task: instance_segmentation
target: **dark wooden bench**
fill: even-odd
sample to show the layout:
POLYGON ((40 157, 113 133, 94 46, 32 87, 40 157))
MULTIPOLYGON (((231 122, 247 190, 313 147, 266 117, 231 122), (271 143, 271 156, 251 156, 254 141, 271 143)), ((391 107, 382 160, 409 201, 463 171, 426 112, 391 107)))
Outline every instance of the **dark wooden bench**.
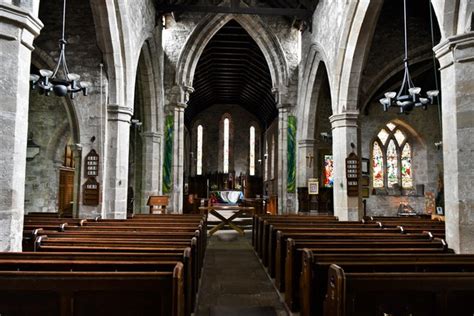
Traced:
POLYGON ((256 215, 253 217, 252 234, 252 244, 258 253, 260 250, 260 245, 259 240, 261 240, 260 236, 263 232, 265 221, 268 223, 305 223, 336 222, 338 221, 337 217, 333 216, 309 216, 287 215, 277 215, 279 216, 271 215, 256 215))
POLYGON ((299 288, 300 276, 302 269, 302 253, 305 248, 315 249, 319 249, 319 253, 325 253, 325 249, 331 249, 342 248, 346 249, 345 253, 352 253, 350 252, 362 253, 366 252, 371 253, 403 253, 432 252, 436 253, 451 252, 447 247, 446 243, 442 240, 410 241, 405 241, 399 240, 395 241, 369 240, 365 239, 355 240, 324 241, 307 241, 299 242, 290 238, 287 242, 287 252, 285 262, 283 267, 278 267, 279 274, 275 281, 277 286, 281 291, 285 291, 285 301, 290 308, 294 311, 298 310, 299 302, 299 288), (363 249, 361 252, 357 249, 363 249))
POLYGON ((474 272, 396 272, 386 273, 382 272, 370 273, 346 273, 341 267, 331 264, 328 275, 328 291, 324 304, 324 315, 348 316, 363 315, 410 315, 424 316, 433 315, 472 315, 474 311, 474 304, 470 304, 474 301, 474 272))
POLYGON ((269 222, 265 220, 263 223, 261 234, 257 237, 260 239, 256 242, 261 245, 261 249, 259 253, 262 260, 266 263, 268 259, 268 253, 266 253, 266 247, 269 243, 274 244, 277 230, 292 230, 296 231, 301 230, 305 231, 305 228, 335 228, 339 227, 348 228, 381 228, 381 225, 377 223, 365 224, 359 221, 351 221, 343 222, 331 221, 327 222, 323 221, 313 222, 291 222, 287 223, 279 222, 269 222))
POLYGON ((276 277, 276 266, 277 262, 284 263, 287 251, 286 243, 288 238, 291 238, 297 240, 320 240, 343 239, 349 240, 352 239, 366 239, 371 240, 388 239, 419 240, 430 240, 434 238, 429 232, 413 234, 409 234, 393 233, 381 230, 380 232, 365 233, 361 232, 357 233, 332 232, 312 233, 302 233, 300 232, 296 233, 277 231, 276 245, 270 245, 271 248, 270 253, 272 254, 269 262, 268 269, 272 277, 276 277))
MULTIPOLYGON (((396 228, 380 229, 382 228, 366 228, 362 226, 358 228, 346 228, 342 226, 334 226, 332 227, 305 227, 297 229, 297 228, 281 228, 274 230, 270 226, 271 232, 269 236, 268 244, 264 245, 263 252, 264 256, 262 260, 263 264, 268 267, 268 271, 271 277, 275 276, 275 264, 277 249, 277 244, 279 241, 281 245, 285 245, 285 239, 291 236, 298 236, 298 234, 305 236, 309 236, 309 238, 315 234, 328 234, 336 236, 336 234, 346 235, 347 234, 352 234, 356 236, 361 235, 367 235, 367 238, 371 238, 370 235, 378 236, 378 234, 384 235, 389 234, 400 234, 400 230, 396 228), (280 239, 280 241, 276 240, 280 239)), ((284 250, 280 253, 284 255, 284 250)))
POLYGON ((183 265, 178 262, 171 272, 70 272, 62 271, 0 271, 0 309, 4 315, 96 316, 103 315, 143 315, 184 316, 183 265))
POLYGON ((323 315, 323 302, 327 291, 327 287, 329 266, 334 263, 339 265, 348 271, 381 272, 385 272, 452 271, 473 271, 474 267, 474 255, 436 254, 382 254, 358 255, 344 254, 340 255, 324 254, 317 255, 306 249, 303 254, 302 272, 300 278, 300 300, 301 304, 300 315, 305 316, 323 315))

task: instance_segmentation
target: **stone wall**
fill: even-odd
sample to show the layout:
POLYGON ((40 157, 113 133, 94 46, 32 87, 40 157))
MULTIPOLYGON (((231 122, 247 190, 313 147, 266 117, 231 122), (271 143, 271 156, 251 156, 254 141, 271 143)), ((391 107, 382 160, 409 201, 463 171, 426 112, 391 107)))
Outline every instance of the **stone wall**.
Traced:
MULTIPOLYGON (((223 146, 219 131, 219 123, 225 113, 230 114, 231 120, 231 146, 230 151, 231 155, 230 160, 229 171, 235 171, 236 174, 248 174, 249 162, 249 130, 252 125, 256 127, 256 174, 260 175, 260 169, 258 164, 259 154, 260 134, 261 128, 258 124, 257 118, 238 105, 214 105, 200 113, 193 122, 191 131, 195 133, 198 124, 203 125, 203 174, 208 173, 221 172, 223 171, 217 167, 223 164, 218 162, 222 155, 221 147, 223 146)), ((196 135, 192 135, 192 144, 191 151, 196 155, 196 135)))
MULTIPOLYGON (((376 103, 372 103, 369 108, 369 114, 360 116, 361 140, 361 153, 363 158, 371 158, 371 149, 372 143, 380 129, 387 123, 391 121, 400 126, 409 138, 412 148, 412 165, 414 186, 421 184, 424 185, 424 192, 434 192, 436 195, 438 176, 442 170, 442 150, 438 150, 434 144, 441 140, 438 118, 437 105, 430 106, 426 112, 418 108, 408 115, 401 116, 393 112, 383 112, 382 106, 376 103)), ((367 200, 367 215, 387 215, 392 216, 396 214, 400 202, 407 203, 411 205, 416 211, 421 212, 425 209, 425 200, 424 196, 418 196, 396 195, 392 196, 384 195, 372 195, 372 180, 370 180, 370 196, 367 200)))
MULTIPOLYGON (((263 168, 264 171, 267 175, 266 181, 264 181, 264 194, 270 196, 274 195, 278 195, 278 131, 278 117, 272 123, 265 132, 262 146, 264 155, 265 155, 265 144, 268 143, 268 150, 266 158, 265 157, 262 163, 265 167, 265 158, 267 161, 268 171, 263 168), (274 150, 272 150, 272 138, 275 142, 274 150), (273 169, 273 178, 272 175, 272 167, 273 169)), ((262 178, 265 179, 265 177, 262 178)))
POLYGON ((48 97, 39 95, 35 92, 30 92, 29 122, 28 131, 29 138, 39 147, 39 154, 31 160, 27 160, 26 169, 25 192, 25 213, 32 212, 56 212, 58 208, 59 176, 59 168, 63 165, 64 157, 64 148, 71 135, 70 128, 65 111, 63 99, 55 97, 48 97))
MULTIPOLYGON (((89 81, 93 83, 88 96, 79 95, 66 106, 56 107, 54 111, 61 112, 62 117, 66 116, 73 129, 72 142, 82 144, 82 157, 84 158, 91 149, 95 149, 100 157, 104 156, 104 143, 103 134, 105 130, 104 109, 100 103, 100 69, 99 65, 102 61, 102 54, 98 48, 95 28, 91 8, 88 1, 68 2, 66 14, 66 24, 65 37, 68 43, 66 47, 67 64, 71 73, 78 73, 81 77, 81 81, 89 81)), ((41 1, 39 15, 45 26, 41 33, 34 42, 36 49, 33 53, 32 63, 39 68, 50 68, 54 67, 59 54, 58 41, 61 35, 62 7, 58 2, 49 0, 41 1)), ((80 216, 89 217, 100 215, 100 207, 83 206, 80 198, 80 216)), ((50 192, 47 196, 55 198, 49 204, 57 203, 57 186, 53 187, 53 183, 57 184, 58 180, 42 186, 49 188, 50 192)), ((107 75, 104 70, 103 79, 104 91, 103 95, 105 103, 106 94, 107 75)), ((103 186, 103 164, 99 168, 99 183, 103 186)), ((48 102, 59 102, 53 100, 59 97, 52 95, 47 98, 48 102)), ((44 116, 54 116, 60 114, 51 112, 44 116)), ((86 180, 81 173, 81 184, 86 180)), ((34 137, 48 137, 37 135, 34 137)))

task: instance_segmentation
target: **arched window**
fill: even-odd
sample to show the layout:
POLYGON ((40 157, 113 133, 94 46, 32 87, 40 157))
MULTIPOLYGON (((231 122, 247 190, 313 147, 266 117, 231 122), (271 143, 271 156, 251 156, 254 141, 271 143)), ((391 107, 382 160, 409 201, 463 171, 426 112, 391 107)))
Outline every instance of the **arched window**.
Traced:
POLYGON ((390 122, 380 130, 372 146, 372 182, 374 188, 382 188, 386 187, 391 188, 397 185, 405 189, 413 188, 412 164, 411 159, 412 154, 411 147, 404 132, 395 124, 390 122))
POLYGON ((202 125, 198 125, 197 130, 197 146, 196 150, 197 154, 196 161, 196 174, 198 175, 202 175, 202 166, 203 146, 203 127, 202 125))
POLYGON ((229 132, 230 122, 228 118, 224 118, 223 131, 223 172, 228 174, 229 170, 229 132))
POLYGON ((249 172, 250 176, 254 176, 255 174, 255 128, 256 127, 252 126, 250 128, 249 135, 250 133, 249 142, 250 146, 249 151, 249 172))

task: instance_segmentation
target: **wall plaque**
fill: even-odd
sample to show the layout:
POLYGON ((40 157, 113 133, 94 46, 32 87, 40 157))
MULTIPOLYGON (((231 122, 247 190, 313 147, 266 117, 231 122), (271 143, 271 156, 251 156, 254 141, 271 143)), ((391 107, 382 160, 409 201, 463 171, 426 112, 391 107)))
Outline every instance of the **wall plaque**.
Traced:
POLYGON ((358 196, 359 194, 358 188, 359 186, 360 163, 358 156, 355 153, 351 153, 346 159, 346 167, 347 189, 347 195, 350 196, 358 196))
POLYGON ((96 178, 88 178, 86 182, 83 185, 83 205, 96 206, 99 204, 99 192, 100 184, 94 179, 96 178))
POLYGON ((99 168, 99 156, 93 148, 87 155, 85 158, 85 177, 94 177, 98 176, 99 168))

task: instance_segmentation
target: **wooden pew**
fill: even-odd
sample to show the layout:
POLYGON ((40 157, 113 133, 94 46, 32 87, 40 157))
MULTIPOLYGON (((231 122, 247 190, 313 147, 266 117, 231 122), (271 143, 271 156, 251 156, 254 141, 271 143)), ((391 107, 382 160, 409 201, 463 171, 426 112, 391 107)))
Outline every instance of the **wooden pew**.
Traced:
POLYGON ((285 301, 292 311, 297 311, 299 308, 299 294, 298 290, 300 286, 300 276, 302 269, 302 253, 307 248, 314 249, 318 249, 320 253, 330 253, 339 248, 346 249, 345 253, 419 253, 423 252, 426 253, 432 252, 434 253, 453 252, 447 248, 446 243, 442 240, 410 241, 405 241, 401 240, 393 241, 389 240, 385 241, 379 240, 340 240, 336 242, 330 241, 320 241, 298 242, 290 238, 287 242, 287 253, 285 263, 281 273, 284 273, 276 284, 280 286, 280 291, 285 291, 285 301))
POLYGON ((435 315, 472 315, 474 311, 474 305, 470 304, 474 299, 474 272, 422 272, 362 273, 347 273, 341 267, 331 264, 328 275, 328 291, 324 304, 324 315, 338 316, 373 315, 384 313, 390 315, 435 315))
POLYGON ((262 240, 260 236, 263 232, 265 221, 268 223, 275 223, 279 222, 288 223, 292 222, 297 223, 305 223, 336 222, 338 221, 337 217, 333 216, 325 216, 289 215, 277 215, 279 216, 271 215, 255 215, 253 218, 252 243, 257 252, 260 253, 261 243, 260 245, 259 240, 262 240))
POLYGON ((359 221, 350 221, 344 222, 330 221, 326 222, 321 220, 314 222, 270 222, 266 220, 263 222, 261 234, 259 236, 259 242, 261 246, 260 254, 263 261, 266 266, 268 260, 267 245, 271 244, 275 244, 276 230, 292 230, 296 231, 300 230, 304 230, 307 228, 335 228, 339 227, 348 228, 381 228, 381 225, 377 223, 366 224, 359 221))
MULTIPOLYGON (((281 227, 277 229, 273 229, 272 224, 270 227, 270 233, 268 243, 264 247, 263 252, 264 256, 262 261, 264 265, 268 267, 268 271, 271 277, 275 276, 275 264, 277 249, 277 239, 280 239, 280 244, 285 245, 284 240, 290 236, 298 236, 298 234, 311 237, 314 234, 319 234, 324 233, 332 235, 333 234, 355 234, 372 235, 377 236, 374 234, 399 234, 400 230, 396 228, 380 229, 382 228, 366 228, 362 226, 354 228, 349 227, 347 228, 342 225, 337 224, 337 225, 330 227, 313 227, 287 228, 281 227)), ((284 250, 279 253, 284 255, 284 250)), ((366 238, 371 238, 370 236, 366 238)))
POLYGON ((473 271, 474 267, 474 255, 436 254, 381 254, 359 255, 344 254, 340 255, 328 254, 315 255, 312 251, 304 250, 300 286, 301 316, 318 316, 323 314, 323 302, 327 292, 328 274, 329 266, 334 263, 339 265, 349 271, 369 271, 373 272, 378 271, 396 272, 421 271, 473 271))
MULTIPOLYGON (((189 231, 157 231, 149 230, 145 231, 141 230, 137 230, 133 229, 120 230, 118 229, 102 230, 98 229, 94 230, 67 230, 64 232, 58 232, 43 230, 36 231, 36 237, 45 236, 57 238, 74 238, 78 240, 83 239, 89 239, 93 238, 102 240, 109 239, 123 239, 132 240, 136 239, 141 240, 166 240, 181 239, 191 241, 194 237, 195 241, 195 255, 197 267, 202 267, 207 240, 206 236, 202 236, 200 230, 197 230, 193 232, 189 231)), ((199 268, 198 272, 200 277, 201 270, 199 268)), ((36 245, 35 244, 32 250, 35 250, 36 245)))
POLYGON ((413 234, 392 233, 381 230, 380 232, 365 233, 361 232, 357 233, 332 232, 312 233, 302 233, 300 232, 296 233, 277 231, 276 246, 270 245, 271 248, 270 253, 274 254, 270 260, 274 260, 268 270, 272 277, 276 277, 278 263, 283 264, 285 261, 287 250, 286 242, 289 237, 296 240, 320 240, 343 239, 349 240, 350 239, 366 239, 370 240, 387 239, 420 240, 430 240, 434 237, 428 232, 413 234))
MULTIPOLYGON (((382 230, 380 225, 376 224, 366 224, 359 222, 336 222, 332 223, 317 223, 311 224, 301 223, 294 225, 294 223, 286 224, 270 224, 266 229, 265 226, 262 238, 262 261, 264 265, 269 267, 270 273, 273 278, 274 272, 273 261, 275 257, 275 253, 271 251, 275 248, 278 230, 288 233, 306 233, 329 232, 333 231, 342 232, 362 232, 363 230, 369 232, 388 232, 388 230, 382 230)), ((390 228, 394 232, 399 232, 399 230, 395 228, 390 228)))
POLYGON ((184 316, 183 265, 178 262, 171 272, 82 272, 48 271, 0 271, 0 309, 4 315, 53 315, 64 316, 135 315, 143 315, 184 316))

